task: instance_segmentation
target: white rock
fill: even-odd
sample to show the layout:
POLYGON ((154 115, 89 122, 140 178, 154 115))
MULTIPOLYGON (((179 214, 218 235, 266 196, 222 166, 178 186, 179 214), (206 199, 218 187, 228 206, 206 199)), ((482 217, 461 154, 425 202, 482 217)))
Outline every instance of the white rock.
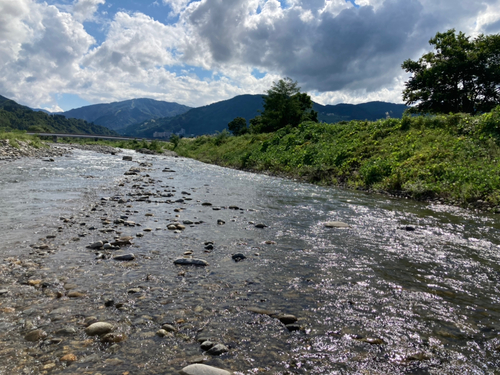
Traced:
POLYGON ((226 370, 221 369, 201 364, 192 364, 182 369, 179 373, 182 375, 230 375, 233 373, 226 370))
POLYGON ((330 228, 347 228, 350 226, 346 223, 337 221, 332 221, 334 222, 327 222, 325 223, 325 227, 330 228))
POLYGON ((90 326, 85 329, 85 333, 90 336, 92 336, 104 334, 108 333, 112 331, 114 327, 112 324, 105 322, 97 322, 90 325, 90 326))

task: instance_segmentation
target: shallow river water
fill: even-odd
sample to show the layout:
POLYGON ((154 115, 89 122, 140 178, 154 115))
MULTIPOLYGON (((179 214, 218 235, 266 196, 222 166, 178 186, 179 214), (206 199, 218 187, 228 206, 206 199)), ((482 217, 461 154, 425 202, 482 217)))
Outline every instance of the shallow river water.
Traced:
POLYGON ((477 213, 443 205, 416 202, 323 187, 212 166, 189 159, 142 155, 127 151, 113 156, 78 150, 53 162, 24 159, 0 165, 0 223, 2 230, 0 252, 0 374, 174 374, 190 363, 201 363, 243 374, 496 374, 500 365, 500 225, 498 216, 477 213), (86 336, 85 327, 96 320, 114 324, 115 342, 102 342, 98 336, 86 336), (133 236, 132 244, 117 250, 88 249, 88 245, 100 240, 112 242, 117 236, 133 236), (227 353, 210 355, 199 346, 205 339, 227 346, 227 353), (175 266, 175 258, 192 257, 208 262, 207 267, 175 266), (298 318, 291 331, 275 316, 281 312, 298 318), (175 329, 162 338, 155 333, 166 323, 175 329), (324 223, 334 221, 349 224, 346 228, 327 228, 324 223), (134 253, 133 261, 116 261, 113 256, 134 253), (169 230, 166 225, 185 222, 183 230, 169 230), (27 335, 36 330, 44 333, 31 342, 27 335), (137 175, 123 175, 131 168, 141 168, 137 175), (240 253, 247 258, 237 262, 231 257, 240 253), (133 155, 134 161, 122 161, 122 155, 133 155), (136 222, 136 226, 124 226, 123 220, 136 222))

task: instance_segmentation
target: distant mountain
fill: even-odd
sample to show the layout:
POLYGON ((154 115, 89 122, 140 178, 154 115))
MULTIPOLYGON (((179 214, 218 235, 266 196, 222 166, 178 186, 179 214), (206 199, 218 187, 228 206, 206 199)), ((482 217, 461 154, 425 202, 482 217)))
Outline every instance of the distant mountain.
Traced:
POLYGON ((147 120, 161 118, 172 117, 186 112, 191 108, 177 103, 166 102, 143 98, 138 99, 133 99, 125 101, 91 105, 60 113, 68 118, 76 118, 95 123, 116 131, 119 131, 133 124, 141 123, 147 120))
POLYGON ((26 130, 42 132, 52 132, 87 134, 112 135, 118 135, 117 133, 107 128, 78 119, 68 119, 61 115, 56 114, 52 115, 39 111, 34 111, 28 107, 21 105, 14 101, 0 95, 0 129, 9 130, 26 130))
MULTIPOLYGON (((163 118, 146 121, 140 124, 133 125, 121 130, 122 134, 131 136, 144 137, 168 137, 172 132, 186 135, 193 135, 212 134, 227 128, 227 124, 236 117, 244 117, 248 122, 263 110, 263 95, 241 95, 231 99, 192 109, 183 114, 170 118, 163 118)), ((318 112, 318 119, 323 122, 334 123, 341 121, 360 120, 368 120, 372 121, 389 117, 400 118, 407 107, 402 104, 398 104, 382 102, 370 102, 356 105, 348 104, 328 105, 324 106, 316 103, 313 104, 313 109, 318 112)))
POLYGON ((401 118, 404 112, 408 107, 403 104, 398 104, 376 101, 359 104, 346 104, 328 105, 324 106, 316 103, 313 104, 313 109, 318 112, 318 120, 328 123, 333 123, 342 121, 359 120, 366 120, 373 121, 385 118, 388 116, 392 118, 401 118))
POLYGON ((248 121, 259 114, 259 110, 263 109, 263 101, 261 95, 240 95, 228 100, 218 102, 205 106, 191 109, 185 113, 171 118, 165 118, 146 121, 138 125, 131 126, 121 131, 125 135, 145 137, 154 137, 154 133, 170 132, 181 133, 191 135, 212 134, 218 131, 221 131, 228 126, 226 125, 236 117, 243 117, 248 121))

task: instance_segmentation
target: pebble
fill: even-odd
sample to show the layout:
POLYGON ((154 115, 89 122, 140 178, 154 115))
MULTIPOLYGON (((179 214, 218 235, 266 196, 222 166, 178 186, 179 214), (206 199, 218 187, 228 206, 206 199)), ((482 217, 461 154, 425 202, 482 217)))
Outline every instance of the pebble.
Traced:
POLYGON ((218 219, 217 222, 218 225, 224 225, 225 223, 225 221, 220 219, 218 219))
POLYGON ((40 329, 39 329, 31 331, 27 335, 26 333, 25 339, 26 341, 35 342, 47 337, 47 333, 44 331, 40 329))
POLYGON ((286 325, 294 323, 297 321, 297 317, 293 316, 295 315, 287 314, 278 314, 280 315, 276 316, 282 323, 286 325))
POLYGON ((229 350, 225 345, 221 344, 217 344, 207 351, 208 354, 213 355, 220 355, 229 351, 229 350))
POLYGON ((204 266, 208 266, 209 264, 205 260, 193 258, 179 258, 174 261, 174 264, 179 265, 185 265, 204 266))
POLYGON ((176 328, 169 324, 164 324, 163 326, 162 324, 162 329, 168 332, 176 332, 177 330, 176 328))
POLYGON ((90 325, 90 326, 85 329, 85 333, 90 336, 100 335, 110 333, 114 328, 115 327, 111 324, 106 322, 97 322, 90 325))
POLYGON ((202 364, 193 364, 183 368, 179 373, 181 375, 232 375, 232 372, 218 368, 202 364))
POLYGON ((77 360, 77 357, 73 354, 67 354, 60 358, 60 361, 69 362, 73 362, 77 360))
POLYGON ((346 223, 337 221, 333 221, 331 222, 326 222, 324 225, 325 227, 330 228, 349 228, 349 225, 346 223))
POLYGON ((93 249, 95 249, 103 247, 104 243, 101 241, 96 241, 98 242, 93 243, 88 246, 88 248, 93 249))
POLYGON ((119 255, 113 257, 114 260, 121 261, 131 261, 135 259, 135 255, 132 253, 129 254, 119 255))
POLYGON ((125 341, 126 337, 124 334, 116 333, 108 333, 101 337, 101 342, 106 343, 116 343, 120 342, 125 341))
POLYGON ((246 257, 246 256, 240 253, 232 255, 232 258, 235 262, 239 262, 247 258, 246 257))

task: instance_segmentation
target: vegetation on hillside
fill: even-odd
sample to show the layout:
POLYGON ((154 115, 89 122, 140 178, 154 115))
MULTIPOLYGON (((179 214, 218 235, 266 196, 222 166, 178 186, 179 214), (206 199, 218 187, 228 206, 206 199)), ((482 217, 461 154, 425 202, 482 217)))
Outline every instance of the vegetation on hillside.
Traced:
POLYGON ((237 137, 221 133, 214 136, 202 136, 195 139, 181 139, 176 149, 177 154, 203 161, 236 168, 273 173, 315 183, 386 192, 418 199, 440 198, 455 204, 465 205, 474 204, 495 207, 500 204, 500 106, 491 112, 476 116, 460 114, 410 117, 406 116, 401 119, 386 119, 373 122, 355 121, 332 124, 305 122, 296 127, 286 127, 274 133, 262 134, 247 134, 237 137))
POLYGON ((61 115, 50 115, 43 112, 34 111, 11 100, 4 97, 0 96, 0 130, 4 131, 21 130, 36 132, 46 132, 53 133, 57 132, 66 133, 91 134, 110 135, 118 135, 116 132, 101 126, 85 122, 86 121, 75 119, 68 119, 61 115))

